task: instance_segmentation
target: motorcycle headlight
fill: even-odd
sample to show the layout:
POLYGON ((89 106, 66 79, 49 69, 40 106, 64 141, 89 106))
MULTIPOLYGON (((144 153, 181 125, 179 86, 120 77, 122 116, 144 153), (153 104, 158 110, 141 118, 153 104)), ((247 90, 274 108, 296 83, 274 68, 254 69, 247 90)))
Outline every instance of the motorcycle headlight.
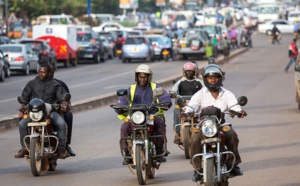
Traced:
POLYGON ((211 120, 205 120, 204 122, 203 120, 202 129, 202 133, 207 137, 213 137, 217 132, 217 128, 216 123, 211 120))
POLYGON ((30 118, 34 121, 40 121, 42 119, 43 115, 43 111, 38 111, 40 112, 30 112, 29 114, 30 118))
POLYGON ((131 117, 132 121, 136 124, 138 124, 138 125, 143 123, 145 121, 145 117, 144 113, 140 111, 137 111, 133 113, 131 117))

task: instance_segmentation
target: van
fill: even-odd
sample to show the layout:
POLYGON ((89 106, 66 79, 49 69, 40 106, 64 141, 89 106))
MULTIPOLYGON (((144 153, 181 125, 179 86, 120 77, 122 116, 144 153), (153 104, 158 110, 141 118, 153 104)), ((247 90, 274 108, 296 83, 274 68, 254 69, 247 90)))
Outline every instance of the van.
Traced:
POLYGON ((261 4, 263 5, 259 5, 258 12, 258 22, 261 23, 269 21, 278 19, 280 18, 279 7, 277 4, 261 4))
POLYGON ((175 24, 177 28, 182 27, 180 28, 185 29, 189 28, 189 18, 182 12, 184 11, 179 12, 171 11, 167 11, 163 13, 161 18, 163 27, 164 26, 170 25, 174 28, 171 29, 174 29, 175 24))
POLYGON ((63 14, 59 15, 43 15, 38 17, 37 20, 37 25, 47 25, 64 24, 76 24, 76 22, 73 16, 72 15, 68 15, 63 14))
POLYGON ((290 12, 288 16, 288 21, 292 23, 296 22, 300 22, 300 11, 292 11, 294 12, 290 12))

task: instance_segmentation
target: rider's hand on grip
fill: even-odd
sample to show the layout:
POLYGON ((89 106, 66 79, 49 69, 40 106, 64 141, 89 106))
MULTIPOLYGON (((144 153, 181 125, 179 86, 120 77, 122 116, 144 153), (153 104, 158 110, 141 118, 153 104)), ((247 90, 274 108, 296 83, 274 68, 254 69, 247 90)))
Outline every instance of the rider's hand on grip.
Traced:
POLYGON ((63 103, 62 101, 61 108, 62 113, 63 112, 67 112, 68 108, 68 103, 64 101, 63 103))
POLYGON ((238 117, 241 118, 243 118, 247 116, 247 112, 243 110, 239 113, 238 117))

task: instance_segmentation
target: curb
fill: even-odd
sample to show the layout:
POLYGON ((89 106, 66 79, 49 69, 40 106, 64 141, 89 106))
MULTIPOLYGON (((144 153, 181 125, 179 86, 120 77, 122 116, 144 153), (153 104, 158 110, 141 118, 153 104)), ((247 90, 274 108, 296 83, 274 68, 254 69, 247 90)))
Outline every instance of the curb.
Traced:
MULTIPOLYGON (((72 103, 72 112, 74 113, 88 110, 107 105, 115 103, 117 101, 118 97, 115 92, 103 95, 97 96, 82 100, 78 101, 72 103)), ((0 123, 0 132, 5 129, 9 129, 18 126, 19 120, 16 113, 16 115, 13 115, 1 118, 0 123)), ((156 81, 159 84, 164 87, 169 87, 167 86, 173 85, 173 81, 182 77, 180 73, 177 74, 179 75, 176 75, 163 79, 156 81)), ((235 57, 240 54, 244 53, 249 49, 247 48, 240 48, 230 53, 229 58, 229 60, 235 57)), ((222 55, 217 58, 216 62, 217 64, 222 63, 224 59, 223 55, 222 55)), ((201 64, 200 66, 199 64, 199 69, 201 70, 208 64, 201 64)))

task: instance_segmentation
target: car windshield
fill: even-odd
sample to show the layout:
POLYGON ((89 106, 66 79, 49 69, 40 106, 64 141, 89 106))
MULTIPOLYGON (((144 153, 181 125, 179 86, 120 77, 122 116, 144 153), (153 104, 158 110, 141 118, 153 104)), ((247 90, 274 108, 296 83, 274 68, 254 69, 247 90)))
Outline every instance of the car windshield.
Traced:
POLYGON ((160 39, 161 40, 163 38, 157 37, 150 37, 150 38, 152 42, 156 42, 160 39))
POLYGON ((275 7, 260 7, 259 12, 261 14, 273 14, 277 13, 278 9, 275 7))
POLYGON ((40 42, 35 42, 25 41, 20 42, 26 44, 29 46, 33 49, 41 50, 42 48, 42 43, 40 42))
POLYGON ((200 27, 202 28, 207 32, 210 34, 216 34, 215 27, 213 26, 202 26, 204 27, 200 27))
POLYGON ((90 41, 92 37, 90 33, 78 33, 77 36, 77 41, 81 42, 90 41))
POLYGON ((133 44, 137 45, 145 43, 145 39, 143 38, 127 38, 125 45, 126 44, 133 44))
POLYGON ((22 47, 20 46, 0 46, 0 48, 3 52, 10 53, 21 53, 22 51, 22 47))
POLYGON ((100 36, 106 37, 108 41, 113 42, 114 42, 114 40, 110 34, 109 33, 105 34, 107 33, 99 33, 100 36))

